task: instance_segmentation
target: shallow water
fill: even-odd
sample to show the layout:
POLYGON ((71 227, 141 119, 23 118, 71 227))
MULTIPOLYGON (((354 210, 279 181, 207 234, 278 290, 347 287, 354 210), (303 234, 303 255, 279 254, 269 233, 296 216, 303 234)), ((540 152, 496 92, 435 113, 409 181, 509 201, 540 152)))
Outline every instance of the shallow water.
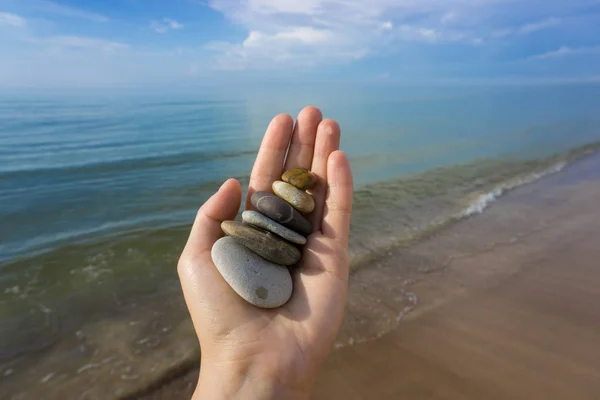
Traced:
POLYGON ((245 183, 268 119, 278 112, 297 113, 305 103, 320 104, 326 116, 336 118, 343 127, 343 149, 349 153, 357 183, 350 249, 355 269, 387 248, 414 238, 465 214, 479 212, 505 190, 556 171, 597 145, 569 151, 600 139, 600 119, 593 109, 600 99, 600 86, 427 88, 339 86, 330 90, 308 87, 276 92, 267 88, 256 90, 177 92, 13 93, 0 96, 0 378, 8 384, 26 381, 63 386, 83 375, 106 380, 105 365, 131 387, 139 383, 133 377, 142 372, 146 354, 172 353, 170 359, 193 358, 195 346, 175 274, 175 264, 197 207, 228 177, 236 177, 245 183))

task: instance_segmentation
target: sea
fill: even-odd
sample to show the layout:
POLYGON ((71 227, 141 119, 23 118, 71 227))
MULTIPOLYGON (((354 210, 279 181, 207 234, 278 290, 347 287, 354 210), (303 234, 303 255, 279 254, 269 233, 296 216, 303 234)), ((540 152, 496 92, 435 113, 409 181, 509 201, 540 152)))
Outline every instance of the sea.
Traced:
POLYGON ((379 83, 300 85, 74 90, 13 90, 0 92, 0 398, 61 398, 76 393, 72 398, 127 398, 195 360, 199 350, 182 299, 175 267, 197 209, 228 178, 235 177, 245 186, 265 129, 272 117, 279 113, 297 114, 306 104, 320 107, 326 117, 337 119, 342 129, 342 148, 349 156, 355 180, 354 206, 349 249, 352 269, 369 268, 370 261, 391 248, 416 240, 458 220, 483 212, 506 192, 559 171, 600 148, 600 84, 522 85, 451 85, 425 86, 379 83))

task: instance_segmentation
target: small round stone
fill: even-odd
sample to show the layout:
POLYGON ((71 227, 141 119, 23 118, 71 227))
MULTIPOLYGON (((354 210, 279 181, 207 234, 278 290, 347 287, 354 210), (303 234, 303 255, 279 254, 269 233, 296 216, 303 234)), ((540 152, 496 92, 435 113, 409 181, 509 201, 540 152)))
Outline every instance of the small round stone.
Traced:
POLYGON ((280 265, 290 266, 299 262, 301 258, 301 254, 298 248, 277 236, 271 233, 237 221, 224 221, 221 225, 222 230, 241 244, 258 254, 267 260, 280 265))
POLYGON ((287 267, 282 266, 269 262, 244 246, 231 237, 225 237, 218 240, 213 247, 211 253, 213 261, 218 270, 225 280, 238 295, 249 303, 262 308, 276 308, 282 306, 290 299, 293 289, 292 279, 287 267))
POLYGON ((276 196, 270 193, 262 191, 254 193, 251 198, 251 201, 256 210, 286 227, 298 233, 305 235, 312 233, 312 224, 299 212, 288 203, 276 196))
POLYGON ((315 202, 313 197, 308 193, 299 189, 288 183, 280 181, 275 181, 272 185, 272 189, 277 196, 286 201, 299 211, 307 214, 312 212, 315 207, 315 202))
POLYGON ((304 245, 307 241, 305 237, 289 229, 256 211, 244 211, 242 214, 242 220, 246 223, 271 232, 293 243, 304 245))
POLYGON ((297 168, 285 172, 282 176, 282 180, 294 186, 299 189, 304 190, 313 188, 317 184, 317 179, 315 175, 309 171, 305 169, 301 168, 297 168))

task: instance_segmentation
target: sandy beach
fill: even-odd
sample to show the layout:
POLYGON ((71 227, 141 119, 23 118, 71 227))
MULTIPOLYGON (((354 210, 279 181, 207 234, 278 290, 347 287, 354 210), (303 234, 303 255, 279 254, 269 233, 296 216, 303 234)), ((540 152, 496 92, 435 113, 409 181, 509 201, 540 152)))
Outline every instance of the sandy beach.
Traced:
MULTIPOLYGON (((600 155, 596 154, 576 163, 560 173, 510 192, 482 214, 457 223, 415 244, 387 252, 370 267, 361 269, 352 276, 346 320, 336 349, 330 356, 318 380, 313 398, 322 399, 595 399, 600 391, 600 276, 600 155)), ((189 398, 198 372, 198 368, 140 397, 158 399, 189 398)))
MULTIPOLYGON (((514 193, 484 215, 458 225, 414 249, 416 253, 428 254, 435 246, 449 262, 447 267, 415 283, 411 288, 419 297, 420 305, 406 317, 398 329, 378 340, 345 348, 333 353, 318 383, 314 398, 379 399, 593 399, 600 393, 600 311, 596 305, 600 302, 600 276, 599 261, 600 213, 598 206, 600 187, 597 180, 581 181, 576 176, 582 165, 564 173, 572 176, 556 176, 514 193), (467 248, 449 258, 452 248, 467 248), (575 182, 563 183, 572 177, 575 182)), ((588 159, 589 172, 595 163, 588 159)))

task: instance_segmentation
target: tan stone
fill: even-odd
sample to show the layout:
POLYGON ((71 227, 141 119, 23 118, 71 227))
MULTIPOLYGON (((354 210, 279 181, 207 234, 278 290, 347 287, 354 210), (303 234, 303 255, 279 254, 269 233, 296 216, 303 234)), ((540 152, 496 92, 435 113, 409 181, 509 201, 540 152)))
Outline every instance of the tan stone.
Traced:
POLYGON ((273 182, 272 188, 275 194, 280 198, 284 200, 302 213, 311 213, 315 207, 315 202, 313 197, 308 193, 288 183, 280 181, 273 182))

